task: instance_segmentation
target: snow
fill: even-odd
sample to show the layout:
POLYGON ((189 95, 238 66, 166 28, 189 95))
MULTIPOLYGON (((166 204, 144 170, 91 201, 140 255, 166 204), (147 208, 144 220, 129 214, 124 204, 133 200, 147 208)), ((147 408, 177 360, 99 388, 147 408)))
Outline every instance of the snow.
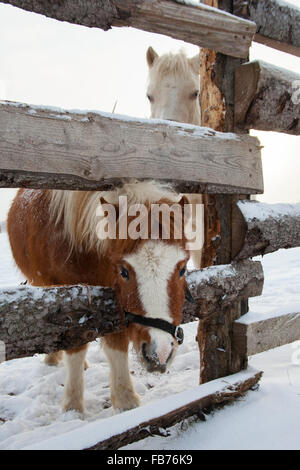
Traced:
POLYGON ((237 134, 221 132, 216 131, 208 127, 203 127, 191 124, 177 122, 160 119, 155 119, 139 118, 126 115, 110 113, 96 110, 84 110, 72 109, 66 110, 58 107, 39 105, 28 104, 8 101, 0 101, 0 105, 2 104, 8 106, 25 108, 27 113, 33 115, 38 114, 39 111, 46 111, 50 113, 49 116, 63 120, 70 121, 75 118, 81 122, 89 122, 87 115, 94 114, 106 118, 121 121, 125 123, 131 122, 140 125, 149 124, 153 130, 154 125, 162 125, 174 128, 179 135, 184 136, 191 136, 195 138, 204 138, 213 137, 224 140, 230 140, 241 141, 237 134))
MULTIPOLYGON (((142 397, 142 408, 114 416, 110 403, 109 390, 109 367, 103 351, 97 341, 91 344, 88 353, 89 369, 85 371, 85 395, 86 411, 83 417, 75 412, 62 413, 61 406, 65 376, 63 364, 53 368, 44 364, 42 355, 0 363, 0 449, 48 448, 79 449, 95 443, 95 437, 100 438, 129 427, 153 414, 177 405, 187 398, 192 400, 198 392, 199 356, 195 340, 197 321, 184 326, 185 342, 180 347, 168 374, 149 374, 139 365, 133 352, 130 353, 130 368, 136 390, 142 397)), ((130 445, 127 449, 300 449, 299 428, 300 410, 300 341, 249 358, 250 367, 265 371, 258 391, 251 391, 243 398, 219 411, 207 416, 207 422, 188 422, 173 427, 169 437, 152 437, 130 445)), ((300 312, 299 272, 300 268, 300 249, 296 248, 267 255, 262 260, 266 278, 263 296, 250 300, 250 315, 265 315, 300 312)), ((24 279, 14 266, 6 233, 0 233, 0 288, 18 285, 24 279)), ((204 386, 210 391, 216 384, 212 382, 204 386)), ((217 267, 217 271, 227 268, 217 267)))
POLYGON ((141 407, 113 417, 85 425, 84 427, 68 433, 64 435, 64 440, 62 441, 61 437, 55 437, 37 445, 25 447, 24 450, 76 450, 93 446, 98 442, 109 438, 115 435, 126 431, 145 422, 170 412, 199 399, 222 390, 230 389, 231 386, 241 381, 246 380, 257 372, 250 367, 248 371, 244 371, 226 378, 212 381, 200 387, 198 386, 183 392, 163 398, 141 407))
POLYGON ((221 275, 223 277, 233 277, 236 275, 236 271, 234 267, 229 265, 219 265, 217 266, 211 266, 200 271, 193 271, 189 274, 188 281, 189 285, 192 286, 199 283, 204 280, 208 281, 211 279, 221 275))
POLYGON ((239 201, 238 206, 243 214, 246 220, 249 221, 256 219, 261 221, 265 221, 269 218, 279 219, 285 216, 291 216, 300 217, 300 203, 294 204, 270 204, 259 202, 251 201, 253 202, 245 201, 239 201))

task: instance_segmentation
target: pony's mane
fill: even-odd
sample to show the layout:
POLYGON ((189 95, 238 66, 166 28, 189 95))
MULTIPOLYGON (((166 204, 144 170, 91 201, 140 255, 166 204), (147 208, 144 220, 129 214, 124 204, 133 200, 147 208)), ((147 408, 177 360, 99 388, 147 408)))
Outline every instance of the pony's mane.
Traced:
POLYGON ((175 75, 179 75, 185 77, 185 76, 189 77, 191 73, 191 69, 190 65, 189 60, 184 51, 181 51, 177 53, 167 53, 162 55, 157 58, 155 62, 155 66, 149 71, 159 75, 161 77, 167 76, 171 74, 175 75))
POLYGON ((100 240, 97 236, 97 226, 99 219, 96 213, 100 203, 100 198, 103 197, 107 203, 117 205, 119 201, 119 196, 127 196, 127 201, 128 207, 133 204, 149 204, 157 202, 163 199, 172 202, 178 202, 181 196, 174 192, 171 185, 160 183, 156 181, 142 181, 134 180, 110 191, 102 192, 68 191, 56 190, 50 191, 50 201, 49 205, 50 219, 57 224, 62 224, 62 228, 65 239, 69 242, 70 250, 81 250, 84 248, 88 250, 98 250, 105 251, 107 246, 104 240, 100 240))

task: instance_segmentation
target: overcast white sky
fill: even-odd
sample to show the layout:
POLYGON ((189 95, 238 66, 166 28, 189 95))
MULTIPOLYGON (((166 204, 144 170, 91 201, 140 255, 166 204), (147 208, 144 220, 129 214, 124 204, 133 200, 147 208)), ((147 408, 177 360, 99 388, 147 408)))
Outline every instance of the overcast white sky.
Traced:
MULTIPOLYGON (((179 50, 183 45, 188 55, 195 55, 199 49, 195 46, 165 37, 128 28, 114 28, 108 32, 56 21, 0 3, 0 99, 47 105, 53 105, 65 108, 94 109, 111 112, 117 99, 116 113, 149 118, 149 107, 145 94, 147 78, 147 68, 145 58, 147 48, 150 44, 160 53, 179 50)), ((273 133, 252 132, 253 135, 258 135, 263 146, 263 160, 265 184, 265 193, 260 199, 270 202, 300 202, 300 137, 289 136, 273 133)), ((265 47, 255 43, 251 49, 251 59, 261 59, 300 73, 300 59, 265 47)), ((0 221, 4 219, 15 190, 0 189, 0 221)), ((290 3, 300 6, 300 0, 290 0, 290 3)))

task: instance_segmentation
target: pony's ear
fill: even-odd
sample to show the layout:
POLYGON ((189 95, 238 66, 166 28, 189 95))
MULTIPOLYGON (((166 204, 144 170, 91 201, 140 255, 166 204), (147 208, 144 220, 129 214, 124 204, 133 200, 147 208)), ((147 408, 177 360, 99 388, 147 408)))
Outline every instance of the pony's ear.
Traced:
POLYGON ((197 54, 197 55, 189 59, 188 59, 191 66, 195 74, 200 74, 200 68, 201 62, 200 57, 200 53, 197 54))
POLYGON ((155 50, 150 46, 147 51, 146 57, 147 59, 148 66, 151 68, 155 60, 159 57, 155 50))
POLYGON ((184 194, 179 202, 179 203, 181 206, 183 211, 185 223, 190 220, 191 216, 192 216, 191 207, 190 203, 188 199, 184 194))

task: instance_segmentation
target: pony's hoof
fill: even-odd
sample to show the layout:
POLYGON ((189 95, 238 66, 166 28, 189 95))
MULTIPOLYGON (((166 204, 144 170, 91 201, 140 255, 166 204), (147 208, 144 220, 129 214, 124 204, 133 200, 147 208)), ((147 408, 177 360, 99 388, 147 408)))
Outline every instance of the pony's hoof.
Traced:
POLYGON ((71 411, 75 411, 83 415, 84 411, 84 406, 82 402, 77 400, 63 400, 62 407, 62 411, 64 412, 71 411))
POLYGON ((122 412, 130 410, 136 408, 140 406, 141 399, 139 395, 134 392, 127 392, 126 391, 118 398, 112 399, 112 401, 113 407, 116 412, 122 412))

